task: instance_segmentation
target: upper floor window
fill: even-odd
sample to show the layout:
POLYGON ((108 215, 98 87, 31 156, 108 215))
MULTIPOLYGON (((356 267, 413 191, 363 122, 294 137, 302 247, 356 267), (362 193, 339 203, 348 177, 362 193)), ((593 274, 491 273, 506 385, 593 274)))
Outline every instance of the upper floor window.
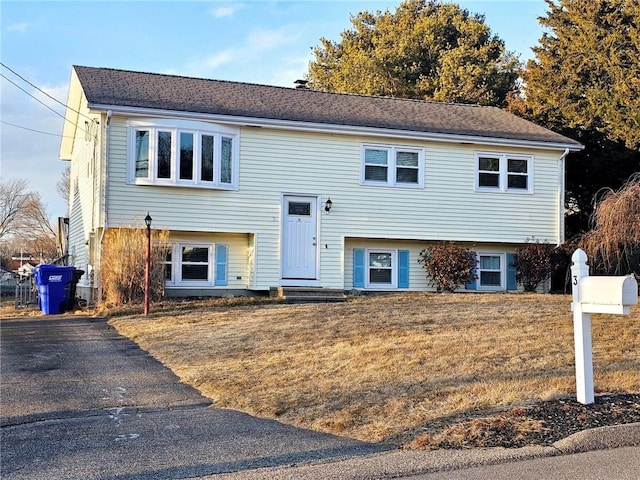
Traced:
POLYGON ((533 159, 531 156, 500 154, 492 154, 478 153, 476 156, 476 190, 481 191, 489 191, 523 193, 529 193, 533 192, 533 159))
POLYGON ((406 187, 422 187, 424 183, 424 151, 420 148, 379 145, 363 145, 361 158, 361 184, 406 187))
POLYGON ((171 122, 159 121, 131 121, 130 126, 130 183, 186 186, 210 188, 235 189, 238 184, 238 130, 197 122, 171 122))

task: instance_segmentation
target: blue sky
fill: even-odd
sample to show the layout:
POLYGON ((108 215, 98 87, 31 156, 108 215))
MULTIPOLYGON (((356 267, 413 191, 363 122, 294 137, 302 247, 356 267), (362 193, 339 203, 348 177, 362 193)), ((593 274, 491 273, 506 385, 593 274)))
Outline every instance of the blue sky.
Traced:
MULTIPOLYGON (((317 46, 321 37, 338 40, 340 32, 350 27, 349 16, 361 11, 394 10, 400 1, 374 0, 334 1, 330 0, 172 1, 12 1, 0 0, 0 55, 2 63, 30 82, 61 102, 65 103, 71 68, 75 65, 116 68, 285 86, 290 86, 306 73, 312 47, 317 46)), ((62 118, 51 110, 63 114, 64 108, 3 67, 0 73, 38 99, 38 101, 1 77, 0 172, 1 179, 27 178, 32 189, 40 193, 52 218, 65 215, 66 205, 56 192, 55 185, 67 164, 58 159, 62 118)), ((486 22, 505 43, 507 49, 520 55, 521 60, 532 58, 531 47, 535 45, 543 32, 536 19, 546 13, 545 0, 460 0, 455 2, 472 12, 484 14, 486 22)))

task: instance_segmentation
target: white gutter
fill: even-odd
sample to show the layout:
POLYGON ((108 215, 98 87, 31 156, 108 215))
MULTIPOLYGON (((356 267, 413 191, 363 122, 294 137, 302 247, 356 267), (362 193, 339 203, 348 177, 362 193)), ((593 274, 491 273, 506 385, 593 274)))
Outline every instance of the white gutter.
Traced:
POLYGON ((565 194, 565 160, 570 151, 570 148, 566 148, 560 157, 558 163, 559 182, 558 197, 558 233, 557 246, 561 245, 565 239, 565 216, 564 212, 565 194))
POLYGON ((528 147, 550 150, 567 149, 571 151, 578 151, 585 148, 578 144, 499 138, 459 134, 454 134, 414 131, 346 125, 341 125, 299 121, 270 119, 202 113, 134 107, 124 107, 101 104, 89 104, 90 108, 102 111, 110 110, 131 116, 151 116, 167 118, 175 117, 230 124, 239 126, 262 127, 318 133, 333 133, 405 139, 414 139, 429 140, 448 143, 479 144, 493 146, 505 146, 528 147))

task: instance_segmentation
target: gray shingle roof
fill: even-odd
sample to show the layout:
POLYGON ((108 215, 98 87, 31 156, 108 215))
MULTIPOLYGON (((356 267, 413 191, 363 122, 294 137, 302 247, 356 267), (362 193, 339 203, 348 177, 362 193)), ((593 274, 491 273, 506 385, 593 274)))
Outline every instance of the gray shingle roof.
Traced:
POLYGON ((472 136, 542 143, 560 144, 565 147, 580 148, 580 143, 494 107, 434 102, 330 93, 310 90, 280 87, 112 69, 76 66, 74 67, 90 106, 135 107, 258 119, 344 126, 376 128, 436 134, 472 136))

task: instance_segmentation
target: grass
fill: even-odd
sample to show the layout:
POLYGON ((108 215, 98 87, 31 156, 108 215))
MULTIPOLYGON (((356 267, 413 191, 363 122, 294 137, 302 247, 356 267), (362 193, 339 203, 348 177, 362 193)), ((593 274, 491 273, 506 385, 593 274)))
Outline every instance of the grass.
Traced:
MULTIPOLYGON (((357 297, 343 304, 286 305, 267 301, 217 300, 154 305, 150 317, 124 310, 111 318, 110 323, 174 371, 183 381, 196 387, 219 407, 236 409, 291 424, 368 441, 392 440, 408 446, 423 425, 447 418, 575 395, 573 335, 569 296, 516 294, 395 294, 357 297)), ((595 387, 597 392, 640 392, 640 309, 636 306, 628 317, 593 315, 593 345, 595 387)), ((517 428, 530 429, 537 425, 522 424, 517 428)))

